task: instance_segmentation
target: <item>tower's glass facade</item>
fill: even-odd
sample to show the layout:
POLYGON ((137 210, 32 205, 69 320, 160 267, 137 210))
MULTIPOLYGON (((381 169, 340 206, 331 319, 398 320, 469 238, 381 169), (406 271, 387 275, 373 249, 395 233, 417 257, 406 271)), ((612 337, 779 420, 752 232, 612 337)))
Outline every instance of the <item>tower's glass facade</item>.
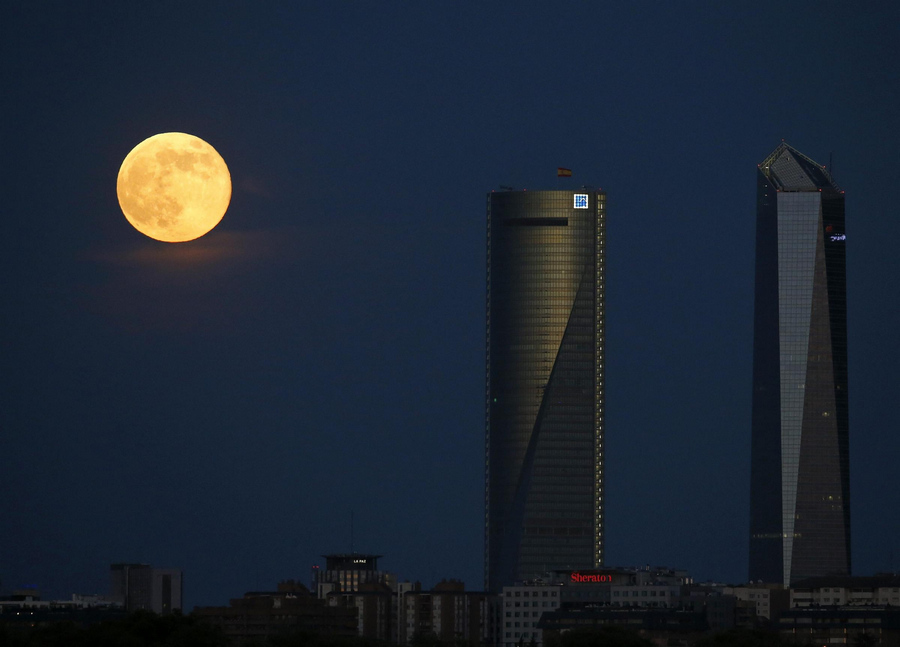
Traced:
POLYGON ((605 193, 594 190, 560 191, 512 191, 487 194, 487 221, 486 484, 485 577, 488 590, 539 577, 555 569, 590 568, 603 563, 604 523, 603 392, 605 193))
POLYGON ((758 166, 757 210, 750 525, 750 579, 789 584, 808 577, 850 573, 850 534, 847 369, 844 195, 824 168, 784 143, 758 166))

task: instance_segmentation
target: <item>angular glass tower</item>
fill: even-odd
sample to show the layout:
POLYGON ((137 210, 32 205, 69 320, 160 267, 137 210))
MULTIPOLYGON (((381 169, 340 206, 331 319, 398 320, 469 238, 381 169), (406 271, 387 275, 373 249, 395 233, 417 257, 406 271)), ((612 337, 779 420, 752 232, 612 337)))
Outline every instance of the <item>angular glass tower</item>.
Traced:
POLYGON ((579 191, 514 191, 490 193, 487 198, 486 498, 485 541, 485 587, 493 592, 514 582, 534 579, 556 569, 592 568, 603 563, 604 526, 603 388, 605 193, 586 189, 579 191))
POLYGON ((761 163, 758 169, 755 289, 749 579, 788 584, 813 576, 850 573, 850 529, 844 195, 824 168, 783 142, 761 163))

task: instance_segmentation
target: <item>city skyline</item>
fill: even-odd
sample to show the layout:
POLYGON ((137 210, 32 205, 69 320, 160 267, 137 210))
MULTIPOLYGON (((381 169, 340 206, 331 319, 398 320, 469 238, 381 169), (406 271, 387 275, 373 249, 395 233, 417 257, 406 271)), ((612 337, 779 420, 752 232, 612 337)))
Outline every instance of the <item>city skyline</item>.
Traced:
POLYGON ((604 362, 606 193, 591 189, 547 191, 502 191, 487 194, 486 430, 485 441, 485 587, 492 592, 516 582, 532 580, 559 569, 591 568, 603 564, 604 520, 604 362))
POLYGON ((851 567, 846 258, 846 236, 844 194, 824 167, 783 142, 758 167, 757 215, 750 532, 750 579, 788 584, 815 576, 850 573, 851 567))
POLYGON ((48 598, 106 590, 110 562, 174 565, 185 573, 184 608, 224 602, 220 595, 287 577, 304 578, 320 555, 353 549, 384 556, 383 567, 430 584, 449 574, 472 585, 484 579, 485 282, 484 195, 493 188, 575 188, 594 181, 608 193, 605 372, 605 563, 621 565, 673 564, 701 579, 746 579, 749 533, 755 202, 752 168, 783 138, 828 169, 847 193, 847 274, 853 571, 860 574, 890 569, 900 533, 900 495, 890 480, 900 448, 896 410, 900 260, 892 243, 897 77, 886 62, 900 58, 900 8, 785 2, 773 13, 751 6, 540 5, 223 5, 203 2, 51 7, 18 1, 4 8, 0 41, 4 211, 0 409, 0 576, 5 590, 33 584, 48 598), (188 244, 150 241, 130 226, 116 202, 116 176, 124 158, 140 141, 161 132, 186 132, 208 141, 222 156, 232 178, 232 204, 215 230, 188 244))

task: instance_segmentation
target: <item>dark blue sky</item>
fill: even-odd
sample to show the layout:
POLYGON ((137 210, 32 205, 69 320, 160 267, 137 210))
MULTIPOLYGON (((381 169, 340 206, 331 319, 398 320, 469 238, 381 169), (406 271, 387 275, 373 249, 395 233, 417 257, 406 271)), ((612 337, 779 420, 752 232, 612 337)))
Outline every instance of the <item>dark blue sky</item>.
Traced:
POLYGON ((304 580, 322 553, 350 550, 350 515, 355 515, 355 549, 383 554, 382 566, 428 585, 447 576, 481 587, 483 533, 485 193, 501 185, 555 189, 557 165, 575 170, 565 187, 599 185, 608 192, 607 386, 608 562, 615 565, 660 564, 688 568, 697 579, 744 580, 747 566, 755 167, 782 139, 823 164, 833 155, 835 177, 847 192, 853 571, 867 575, 900 562, 898 263, 895 239, 900 80, 900 11, 887 3, 816 2, 777 3, 455 3, 110 3, 15 3, 0 14, 3 228, 0 447, 0 590, 33 583, 50 596, 106 591, 109 563, 135 560, 185 570, 186 605, 215 604, 289 577, 304 580), (232 204, 222 223, 205 238, 178 246, 152 241, 133 230, 118 209, 114 185, 121 160, 140 140, 162 131, 185 131, 210 141, 228 163, 234 184, 232 204))

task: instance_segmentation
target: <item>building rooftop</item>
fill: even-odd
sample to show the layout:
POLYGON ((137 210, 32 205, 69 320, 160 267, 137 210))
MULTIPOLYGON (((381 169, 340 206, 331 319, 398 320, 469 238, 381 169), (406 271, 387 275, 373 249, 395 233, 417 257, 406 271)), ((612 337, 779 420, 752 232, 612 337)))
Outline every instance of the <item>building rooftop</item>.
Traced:
POLYGON ((830 575, 805 579, 794 583, 791 587, 792 590, 803 589, 814 589, 824 587, 859 588, 880 588, 885 587, 900 588, 900 575, 890 574, 877 574, 869 576, 830 575))
POLYGON ((815 191, 821 189, 841 190, 824 166, 819 164, 784 142, 782 142, 759 166, 760 170, 775 186, 778 190, 789 191, 815 191))
POLYGON ((377 571, 377 560, 383 556, 381 555, 366 554, 353 552, 351 553, 339 553, 323 555, 326 560, 326 570, 368 570, 377 571))

